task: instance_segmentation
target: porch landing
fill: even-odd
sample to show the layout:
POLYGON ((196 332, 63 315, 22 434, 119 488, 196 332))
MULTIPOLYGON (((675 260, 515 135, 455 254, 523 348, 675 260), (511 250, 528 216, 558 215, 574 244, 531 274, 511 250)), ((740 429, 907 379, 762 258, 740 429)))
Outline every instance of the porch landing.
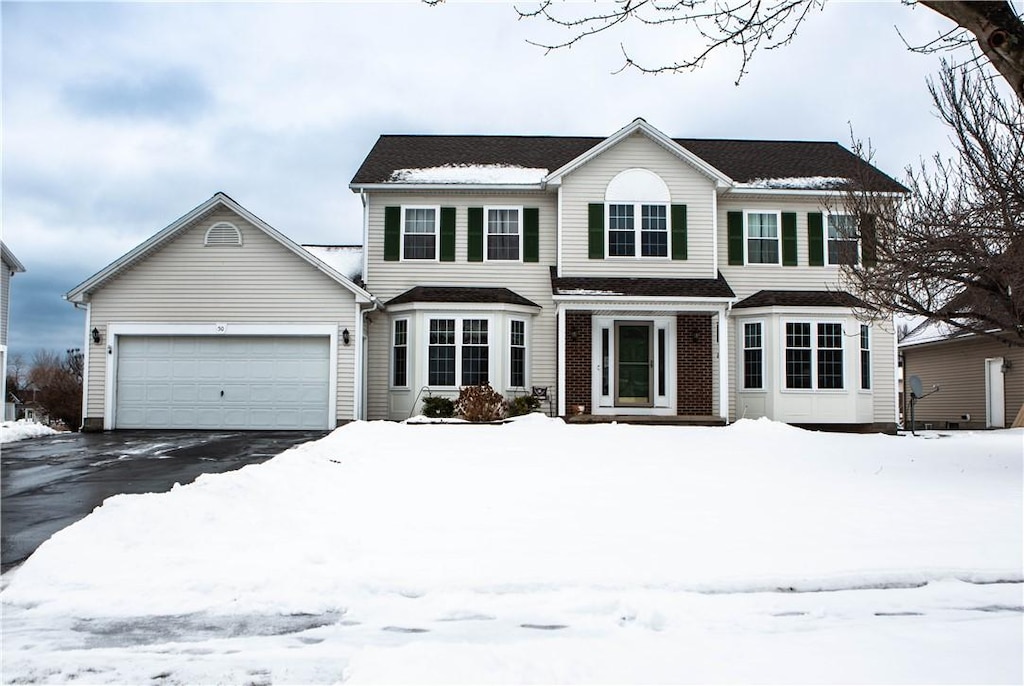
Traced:
POLYGON ((580 414, 566 417, 565 418, 566 423, 575 424, 584 424, 617 423, 653 425, 692 426, 724 426, 728 423, 720 416, 704 415, 609 415, 580 414))

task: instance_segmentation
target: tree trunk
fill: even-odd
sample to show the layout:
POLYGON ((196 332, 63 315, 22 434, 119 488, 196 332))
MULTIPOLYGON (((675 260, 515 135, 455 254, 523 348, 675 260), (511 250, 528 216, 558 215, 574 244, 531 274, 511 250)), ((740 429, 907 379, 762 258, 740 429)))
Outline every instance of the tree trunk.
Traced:
POLYGON ((1007 1, 979 1, 919 0, 921 4, 950 19, 973 34, 983 54, 1011 86, 1020 101, 1024 102, 1024 24, 1007 1))

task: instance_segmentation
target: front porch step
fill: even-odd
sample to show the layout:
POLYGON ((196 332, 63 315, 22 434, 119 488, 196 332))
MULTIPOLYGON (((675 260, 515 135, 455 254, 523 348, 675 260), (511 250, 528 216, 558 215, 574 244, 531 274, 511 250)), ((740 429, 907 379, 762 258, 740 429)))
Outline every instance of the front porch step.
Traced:
POLYGON ((617 423, 654 425, 691 426, 724 426, 728 423, 724 418, 716 416, 689 415, 610 415, 579 414, 564 418, 566 422, 572 424, 586 424, 617 423))

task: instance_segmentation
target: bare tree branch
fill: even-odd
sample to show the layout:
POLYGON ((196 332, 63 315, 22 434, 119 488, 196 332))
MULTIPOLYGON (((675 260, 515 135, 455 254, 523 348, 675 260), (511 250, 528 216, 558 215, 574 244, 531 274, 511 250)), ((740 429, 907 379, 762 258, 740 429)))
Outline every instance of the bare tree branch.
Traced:
MULTIPOLYGON (((1015 346, 1024 346, 1024 109, 1019 101, 1005 102, 991 79, 957 69, 945 61, 938 81, 928 83, 938 114, 950 128, 957 153, 953 159, 938 156, 907 170, 910 195, 901 201, 852 191, 846 197, 846 206, 862 218, 871 218, 875 262, 843 267, 844 285, 874 307, 878 316, 890 312, 926 317, 947 324, 953 331, 986 335, 1015 346)), ((856 141, 853 146, 858 154, 870 159, 871 151, 856 141)))

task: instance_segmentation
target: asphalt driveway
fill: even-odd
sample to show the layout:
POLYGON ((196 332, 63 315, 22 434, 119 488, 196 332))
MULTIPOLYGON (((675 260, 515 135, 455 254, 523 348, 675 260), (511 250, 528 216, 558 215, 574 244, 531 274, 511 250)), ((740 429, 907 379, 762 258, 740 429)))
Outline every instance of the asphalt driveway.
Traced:
POLYGON ((169 491, 175 483, 188 484, 201 474, 226 472, 264 461, 297 444, 322 437, 325 431, 245 432, 241 431, 191 432, 183 431, 119 431, 88 434, 71 433, 4 444, 0 450, 0 570, 5 571, 21 563, 44 541, 54 533, 84 517, 111 495, 169 491))

